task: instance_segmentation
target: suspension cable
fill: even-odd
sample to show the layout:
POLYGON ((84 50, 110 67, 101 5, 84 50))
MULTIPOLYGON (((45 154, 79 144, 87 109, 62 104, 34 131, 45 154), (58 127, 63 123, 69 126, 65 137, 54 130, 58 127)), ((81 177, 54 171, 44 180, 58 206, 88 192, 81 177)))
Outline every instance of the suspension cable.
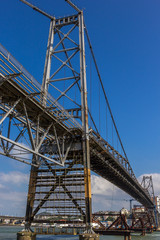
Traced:
POLYGON ((114 125, 118 138, 122 148, 125 156, 128 161, 128 158, 124 149, 119 133, 117 128, 115 122, 110 106, 107 96, 105 92, 104 86, 102 81, 100 73, 98 67, 95 57, 91 43, 88 33, 87 29, 85 24, 84 23, 84 27, 87 39, 90 49, 93 59, 96 69, 99 79, 99 80, 101 84, 102 89, 105 97, 106 102, 108 106, 109 111, 114 125))

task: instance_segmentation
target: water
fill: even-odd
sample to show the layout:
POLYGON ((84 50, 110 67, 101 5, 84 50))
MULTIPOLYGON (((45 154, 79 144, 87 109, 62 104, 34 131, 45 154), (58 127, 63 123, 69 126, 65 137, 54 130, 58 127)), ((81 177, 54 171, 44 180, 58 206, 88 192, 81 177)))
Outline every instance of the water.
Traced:
MULTIPOLYGON (((16 240, 16 235, 18 231, 22 230, 22 227, 16 227, 0 226, 0 240, 16 240)), ((47 236, 43 236, 37 235, 37 240, 77 240, 80 238, 77 236, 52 236, 54 235, 47 236)), ((147 234, 147 235, 143 237, 138 235, 134 236, 132 236, 132 240, 160 240, 160 232, 156 232, 152 234, 147 234)), ((124 240, 124 237, 120 236, 102 236, 101 235, 100 240, 124 240)))

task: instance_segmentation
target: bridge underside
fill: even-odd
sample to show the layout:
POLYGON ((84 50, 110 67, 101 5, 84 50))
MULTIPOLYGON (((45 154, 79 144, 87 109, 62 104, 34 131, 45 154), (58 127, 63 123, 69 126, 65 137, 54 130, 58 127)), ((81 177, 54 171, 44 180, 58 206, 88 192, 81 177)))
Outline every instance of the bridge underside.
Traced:
MULTIPOLYGON (((40 103, 35 97, 34 94, 30 94, 17 84, 13 79, 1 81, 0 89, 1 97, 1 102, 0 109, 7 113, 12 107, 12 117, 17 118, 23 125, 27 127, 27 120, 24 118, 25 114, 23 103, 25 102, 26 109, 29 121, 31 122, 31 129, 35 131, 37 120, 36 116, 41 115, 39 123, 39 128, 43 132, 48 131, 47 137, 46 141, 42 142, 39 154, 46 153, 49 158, 52 154, 56 155, 58 151, 58 147, 57 142, 55 145, 55 134, 52 128, 48 129, 52 123, 56 128, 57 138, 61 138, 64 134, 67 140, 64 154, 66 159, 70 159, 70 152, 75 151, 81 151, 82 139, 82 132, 81 128, 69 127, 65 117, 64 119, 57 116, 57 112, 43 107, 40 103), (51 142, 51 151, 46 149, 51 142), (18 99, 19 101, 13 109, 14 104, 18 99), (68 144, 71 146, 67 148, 68 144), (67 150, 69 152, 66 154, 67 150)), ((91 170, 104 178, 108 180, 120 188, 140 202, 140 203, 149 208, 153 207, 153 204, 149 196, 145 190, 141 186, 138 182, 135 177, 130 170, 127 161, 119 154, 108 144, 103 142, 91 131, 90 134, 90 146, 91 166, 91 170)), ((10 140, 1 135, 0 137, 2 141, 8 141, 10 140)), ((7 152, 5 150, 3 154, 7 156, 7 152)))
POLYGON ((149 198, 148 200, 147 194, 138 182, 130 176, 126 170, 122 167, 120 165, 111 155, 105 152, 106 153, 101 154, 94 149, 96 148, 92 148, 91 151, 91 167, 92 171, 93 171, 99 175, 115 185, 126 192, 127 193, 143 205, 149 208, 151 207, 152 209, 153 205, 153 204, 149 198))

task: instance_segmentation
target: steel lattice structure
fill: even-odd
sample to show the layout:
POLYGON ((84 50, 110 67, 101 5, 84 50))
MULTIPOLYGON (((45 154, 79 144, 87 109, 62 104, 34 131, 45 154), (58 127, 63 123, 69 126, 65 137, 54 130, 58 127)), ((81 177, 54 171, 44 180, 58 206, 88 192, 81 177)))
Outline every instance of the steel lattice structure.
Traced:
POLYGON ((78 13, 74 15, 57 19, 45 13, 23 0, 23 2, 32 7, 46 16, 50 19, 50 26, 44 72, 42 85, 40 85, 14 57, 0 44, 0 112, 1 116, 0 121, 0 154, 31 165, 30 179, 26 215, 26 226, 28 227, 34 219, 37 213, 46 210, 52 211, 52 215, 57 216, 57 215, 75 219, 76 215, 85 222, 88 229, 91 229, 91 190, 90 169, 119 187, 147 207, 152 208, 154 205, 148 191, 144 190, 137 180, 125 154, 123 156, 113 147, 97 132, 92 129, 88 124, 88 113, 86 74, 84 31, 85 28, 84 23, 83 12, 69 1, 67 1, 78 13))

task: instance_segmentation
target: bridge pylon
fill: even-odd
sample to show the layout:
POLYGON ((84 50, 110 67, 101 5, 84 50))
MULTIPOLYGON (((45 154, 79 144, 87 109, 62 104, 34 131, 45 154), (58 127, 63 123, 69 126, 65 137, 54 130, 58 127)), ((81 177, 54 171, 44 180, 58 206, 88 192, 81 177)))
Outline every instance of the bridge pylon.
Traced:
POLYGON ((144 176, 143 177, 141 184, 145 191, 149 192, 150 195, 154 205, 154 207, 150 209, 148 209, 149 213, 150 211, 153 217, 151 218, 153 221, 153 223, 156 229, 159 227, 159 223, 158 216, 159 214, 157 209, 155 196, 153 183, 152 176, 153 175, 147 176, 146 175, 144 176))
MULTIPOLYGON (((38 213, 44 211, 50 211, 51 216, 71 219, 77 218, 86 224, 86 232, 92 234, 92 217, 91 194, 90 152, 89 145, 88 111, 87 94, 86 70, 85 53, 84 28, 84 21, 83 12, 74 5, 70 0, 65 1, 72 6, 76 11, 74 15, 56 19, 57 18, 47 15, 50 19, 50 27, 47 48, 43 79, 41 90, 41 103, 45 109, 53 109, 60 103, 63 107, 63 111, 68 114, 64 115, 56 109, 55 112, 61 121, 68 119, 72 122, 76 118, 81 126, 82 131, 71 129, 68 131, 59 132, 56 123, 51 126, 54 136, 54 140, 47 139, 41 146, 41 154, 47 154, 50 156, 55 156, 63 166, 61 167, 44 159, 42 166, 38 167, 32 166, 30 176, 26 214, 26 228, 28 229, 38 213), (53 104, 47 105, 48 97, 50 93, 54 96, 55 100, 53 104)), ((37 147, 42 140, 42 136, 38 131, 40 117, 37 116, 36 130, 36 135, 33 140, 37 147)), ((33 157, 32 162, 35 166, 39 161, 39 157, 33 157)), ((21 1, 42 13, 42 11, 25 1, 21 1)))

